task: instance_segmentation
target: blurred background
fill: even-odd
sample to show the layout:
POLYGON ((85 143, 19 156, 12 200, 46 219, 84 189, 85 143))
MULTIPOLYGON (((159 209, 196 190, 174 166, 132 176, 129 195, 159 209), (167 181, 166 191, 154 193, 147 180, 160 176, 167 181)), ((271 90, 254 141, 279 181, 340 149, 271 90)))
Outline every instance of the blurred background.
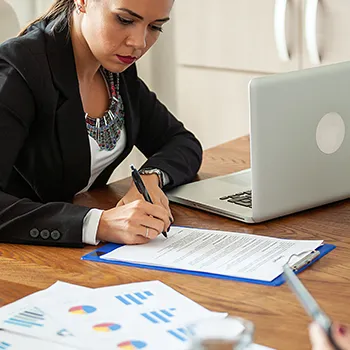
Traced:
MULTIPOLYGON (((248 84, 253 77, 301 69, 348 60, 350 56, 350 0, 177 0, 175 4, 171 22, 165 25, 164 32, 155 46, 138 63, 139 75, 178 119, 198 137, 205 149, 221 144, 249 133, 248 84)), ((21 28, 44 12, 53 1, 49 0, 0 0, 0 42, 16 35, 21 28)), ((114 173, 109 181, 113 181, 129 176, 129 164, 141 165, 145 158, 135 149, 133 152, 114 173)))

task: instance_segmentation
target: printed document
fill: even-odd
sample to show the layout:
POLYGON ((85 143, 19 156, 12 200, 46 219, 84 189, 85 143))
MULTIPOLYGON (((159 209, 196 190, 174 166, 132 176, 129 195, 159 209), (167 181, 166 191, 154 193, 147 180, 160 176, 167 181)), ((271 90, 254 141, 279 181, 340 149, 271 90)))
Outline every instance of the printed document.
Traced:
MULTIPOLYGON (((27 349, 80 350, 92 350, 96 349, 111 350, 121 349, 168 350, 188 350, 191 342, 187 326, 198 320, 211 319, 215 322, 219 318, 224 318, 228 314, 212 312, 159 281, 150 281, 92 289, 60 282, 43 291, 35 293, 13 303, 0 308, 0 349, 17 350, 27 349)), ((253 350, 267 350, 267 348, 254 344, 248 349, 253 350)))
POLYGON ((290 258, 290 264, 294 263, 310 252, 323 244, 323 240, 295 240, 281 239, 250 234, 179 227, 172 227, 168 234, 168 240, 161 235, 154 240, 144 245, 136 246, 124 246, 102 256, 101 259, 128 262, 152 266, 159 266, 184 270, 195 271, 270 282, 283 273, 282 267, 290 258))

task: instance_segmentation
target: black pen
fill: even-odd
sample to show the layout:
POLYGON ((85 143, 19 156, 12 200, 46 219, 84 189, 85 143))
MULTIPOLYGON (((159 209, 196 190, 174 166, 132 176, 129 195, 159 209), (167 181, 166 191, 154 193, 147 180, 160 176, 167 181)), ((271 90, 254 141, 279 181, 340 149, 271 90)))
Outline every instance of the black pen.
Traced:
MULTIPOLYGON (((146 201, 152 204, 153 204, 152 200, 147 190, 137 169, 132 165, 131 164, 132 176, 133 181, 139 192, 143 196, 146 201)), ((162 232, 163 236, 167 238, 167 233, 164 231, 162 232)))

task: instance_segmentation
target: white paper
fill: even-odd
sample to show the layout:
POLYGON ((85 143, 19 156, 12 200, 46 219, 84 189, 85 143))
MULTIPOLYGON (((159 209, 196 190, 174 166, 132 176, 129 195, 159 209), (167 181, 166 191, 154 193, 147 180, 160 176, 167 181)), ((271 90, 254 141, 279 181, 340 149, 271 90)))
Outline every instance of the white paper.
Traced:
POLYGON ((68 298, 64 303, 41 306, 61 324, 65 325, 76 337, 93 349, 99 348, 115 350, 121 344, 129 341, 147 345, 147 349, 161 349, 167 343, 167 349, 181 350, 186 348, 188 339, 184 332, 184 327, 192 322, 208 318, 223 318, 228 314, 213 313, 162 283, 158 281, 151 281, 101 288, 94 290, 80 298, 68 298), (87 312, 81 314, 68 311, 80 306, 86 307, 87 312))
MULTIPOLYGON (((212 312, 203 307, 164 284, 158 281, 150 281, 93 289, 87 288, 60 282, 43 291, 35 293, 16 302, 0 308, 0 327, 5 329, 0 335, 0 349, 49 349, 58 350, 65 349, 69 350, 77 349, 94 350, 98 348, 106 350, 125 349, 164 350, 188 350, 190 345, 186 326, 199 320, 224 318, 228 314, 212 312), (27 325, 31 316, 33 325, 25 328, 21 323, 22 318, 27 325), (14 323, 7 323, 11 318, 15 319, 14 323)), ((254 345, 251 350, 264 350, 265 348, 254 345)))
POLYGON ((58 323, 54 315, 49 314, 45 306, 50 304, 59 305, 69 296, 78 298, 93 290, 88 288, 61 282, 57 282, 47 289, 37 292, 8 305, 4 306, 0 309, 0 328, 12 332, 30 336, 36 338, 45 340, 74 347, 80 347, 81 341, 70 332, 63 323, 58 323))
MULTIPOLYGON (((280 275, 283 271, 282 267, 292 255, 313 250, 322 245, 323 240, 291 240, 274 238, 248 234, 231 232, 178 227, 172 227, 168 234, 168 240, 161 236, 145 245, 135 246, 124 246, 117 249, 100 257, 102 259, 109 260, 124 261, 154 266, 159 266, 193 271, 197 271, 270 282, 280 275)), ((293 258, 291 262, 298 260, 293 258)))
POLYGON ((39 350, 79 350, 76 348, 70 347, 49 342, 17 334, 15 334, 3 331, 0 330, 0 349, 5 350, 22 350, 26 349, 39 350))
MULTIPOLYGON (((0 330, 0 349, 7 350, 21 350, 25 349, 46 350, 79 350, 81 349, 66 346, 53 343, 25 336, 19 334, 15 334, 0 330)), ((253 344, 246 350, 274 350, 269 348, 255 344, 253 344)), ((152 350, 164 350, 164 345, 160 348, 152 350)))

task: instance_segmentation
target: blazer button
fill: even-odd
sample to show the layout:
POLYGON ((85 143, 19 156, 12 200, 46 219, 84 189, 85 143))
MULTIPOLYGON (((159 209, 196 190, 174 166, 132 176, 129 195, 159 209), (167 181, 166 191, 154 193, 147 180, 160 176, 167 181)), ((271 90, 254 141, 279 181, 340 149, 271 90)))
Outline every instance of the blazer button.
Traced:
POLYGON ((46 240, 47 239, 50 237, 50 233, 49 230, 45 230, 47 229, 43 230, 40 232, 40 236, 44 239, 46 240))
POLYGON ((54 240, 59 240, 61 236, 61 233, 57 230, 55 230, 51 232, 51 238, 54 240))
POLYGON ((34 228, 32 229, 31 229, 29 233, 32 238, 36 238, 38 237, 40 233, 38 229, 34 228))

